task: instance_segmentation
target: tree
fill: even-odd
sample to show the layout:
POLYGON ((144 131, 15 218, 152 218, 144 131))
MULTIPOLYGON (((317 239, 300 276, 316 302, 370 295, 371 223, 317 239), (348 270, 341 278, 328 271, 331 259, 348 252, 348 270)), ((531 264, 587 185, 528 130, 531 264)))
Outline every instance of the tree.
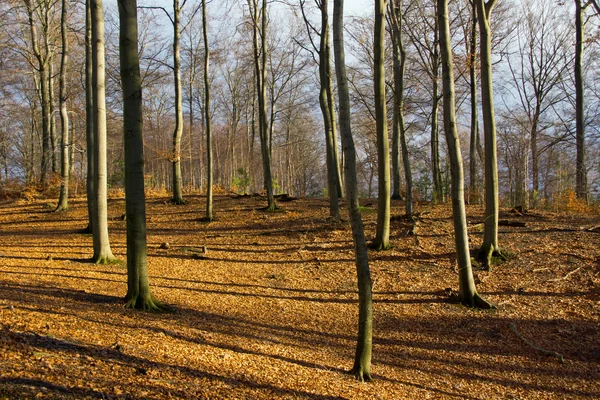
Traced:
POLYGON ((210 107, 210 91, 209 68, 210 52, 208 38, 207 16, 206 9, 206 0, 202 0, 202 18, 203 28, 204 56, 204 107, 207 154, 207 187, 206 212, 205 219, 208 221, 212 221, 214 217, 213 214, 213 190, 212 192, 213 180, 212 139, 210 107))
POLYGON ((403 42, 402 33, 402 0, 392 0, 389 7, 390 23, 392 30, 392 39, 394 82, 394 104, 393 111, 394 115, 393 126, 393 141, 392 150, 394 193, 391 198, 400 198, 400 173, 398 148, 401 147, 403 164, 404 169, 406 193, 405 198, 405 209, 406 215, 411 215, 413 211, 412 182, 412 175, 406 138, 406 133, 404 113, 404 79, 406 59, 406 53, 403 42))
POLYGON ((430 12, 423 1, 412 2, 414 8, 411 13, 403 13, 408 36, 414 47, 416 60, 430 80, 432 86, 425 89, 431 94, 431 107, 429 115, 430 135, 431 166, 433 186, 432 201, 437 204, 444 200, 440 162, 439 139, 439 103, 441 99, 439 92, 439 75, 440 65, 439 42, 439 29, 435 9, 437 5, 433 3, 434 11, 430 12))
POLYGON ((491 259, 494 254, 500 254, 498 243, 498 219, 499 213, 498 182, 496 128, 494 109, 492 77, 491 43, 490 15, 497 0, 476 0, 480 39, 481 77, 482 106, 484 127, 485 167, 485 215, 483 244, 480 250, 480 260, 489 268, 491 264, 491 259))
MULTIPOLYGON (((48 168, 51 156, 51 108, 49 84, 50 80, 49 66, 51 62, 51 55, 46 52, 41 50, 35 19, 35 12, 41 13, 42 17, 42 35, 48 36, 48 15, 49 11, 47 2, 43 2, 38 5, 41 7, 34 7, 31 0, 24 0, 26 8, 31 39, 32 52, 36 62, 35 68, 39 76, 38 80, 39 84, 40 102, 42 117, 42 150, 40 174, 40 182, 45 185, 48 177, 48 168)), ((48 50, 49 46, 44 46, 45 50, 48 50)))
POLYGON ((579 199, 587 199, 587 179, 586 158, 585 139, 584 84, 582 63, 584 50, 584 30, 585 26, 584 17, 585 8, 592 4, 597 14, 600 14, 600 3, 596 0, 591 0, 582 4, 582 0, 575 0, 575 27, 576 31, 575 56, 575 81, 576 103, 575 107, 576 131, 576 148, 577 152, 576 163, 576 194, 579 199))
MULTIPOLYGON (((173 196, 171 200, 172 204, 184 204, 182 192, 181 159, 181 140, 183 132, 183 109, 180 58, 180 38, 181 34, 180 29, 181 6, 179 0, 173 0, 173 17, 172 21, 173 27, 173 67, 175 94, 175 126, 173 136, 172 173, 173 196)), ((182 3, 185 5, 186 0, 182 3)))
MULTIPOLYGON (((532 183, 531 205, 535 208, 540 190, 540 157, 544 149, 539 148, 540 136, 553 125, 555 118, 547 118, 547 114, 554 113, 559 104, 568 96, 560 87, 564 80, 566 73, 571 66, 571 56, 567 39, 570 32, 565 26, 561 26, 562 16, 553 9, 548 1, 538 1, 532 3, 528 2, 523 5, 522 18, 517 26, 517 54, 508 56, 508 65, 511 75, 512 85, 517 96, 517 100, 526 118, 515 117, 516 122, 523 120, 527 124, 522 128, 527 133, 530 146, 532 183)), ((518 183, 517 205, 527 207, 529 203, 527 198, 529 183, 525 172, 523 182, 518 183)), ((527 171, 527 156, 522 163, 524 164, 523 170, 527 171)))
MULTIPOLYGON (((340 126, 345 163, 345 177, 346 195, 353 237, 359 296, 359 314, 357 343, 354 362, 351 372, 361 381, 371 381, 370 371, 372 352, 372 285, 367 254, 367 247, 359 204, 356 168, 356 153, 351 129, 349 91, 345 65, 344 36, 343 0, 334 0, 333 25, 333 34, 335 65, 336 75, 338 86, 340 126)), ((376 9, 382 10, 382 0, 376 0, 376 9)))
POLYGON ((95 152, 94 131, 94 113, 93 76, 92 45, 92 25, 90 0, 86 0, 85 7, 86 16, 85 25, 85 100, 86 122, 86 145, 87 167, 86 186, 88 217, 88 226, 83 231, 86 233, 94 233, 93 223, 95 219, 95 194, 94 189, 95 165, 94 156, 95 152))
POLYGON ((137 0, 119 0, 118 4, 119 10, 120 31, 119 42, 120 71, 123 94, 123 118, 125 161, 125 184, 126 206, 128 290, 125 299, 127 307, 145 310, 159 310, 164 307, 154 299, 149 287, 147 265, 146 223, 144 179, 142 89, 139 65, 137 19, 137 0))
POLYGON ((477 86, 477 70, 476 66, 477 62, 477 10, 475 0, 469 0, 471 7, 471 23, 469 35, 469 40, 467 41, 468 51, 468 65, 470 88, 470 136, 469 159, 469 201, 477 200, 479 189, 479 183, 477 159, 480 154, 479 115, 478 109, 477 86))
POLYGON ((585 164, 585 125, 584 102, 583 67, 582 67, 584 36, 583 9, 581 0, 575 0, 575 18, 576 38, 575 61, 575 81, 576 103, 575 117, 576 121, 576 147, 577 151, 576 166, 576 193, 578 198, 587 198, 587 176, 585 164))
POLYGON ((62 53, 60 66, 59 93, 61 128, 61 180, 59 200, 56 211, 63 211, 68 209, 69 181, 70 168, 69 161, 69 120, 67 106, 68 94, 66 84, 69 48, 67 26, 67 22, 68 0, 62 0, 61 22, 62 53))
POLYGON ((300 0, 301 9, 307 29, 309 37, 314 49, 318 56, 319 74, 319 103, 323 119, 325 135, 327 172, 327 178, 329 202, 329 214, 331 218, 340 219, 339 211, 338 192, 340 191, 339 166, 337 155, 335 150, 337 146, 335 130, 336 126, 333 96, 330 59, 331 59, 329 32, 328 9, 328 0, 316 1, 321 14, 321 28, 319 32, 311 25, 306 15, 304 5, 306 0, 300 0), (316 32, 319 37, 319 48, 314 44, 311 36, 311 32, 316 32))
POLYGON ((267 211, 275 211, 278 207, 274 198, 271 168, 271 144, 269 138, 269 134, 266 103, 266 79, 267 57, 267 21, 268 17, 267 0, 263 0, 259 10, 258 0, 247 0, 252 21, 253 33, 253 51, 256 82, 256 91, 258 103, 259 124, 259 133, 261 145, 261 151, 263 163, 263 171, 264 187, 267 193, 267 211), (258 38, 260 33, 261 40, 259 44, 258 38))
POLYGON ((104 22, 102 0, 90 0, 92 29, 92 54, 93 76, 92 80, 93 100, 94 158, 94 203, 93 237, 94 253, 92 261, 100 264, 113 262, 115 258, 111 251, 108 233, 107 210, 107 135, 106 120, 105 65, 104 22))
POLYGON ((378 167, 378 204, 376 236, 372 245, 376 249, 381 250, 389 248, 390 212, 390 165, 386 95, 385 90, 385 20, 387 5, 387 0, 375 0, 374 50, 374 84, 375 106, 377 141, 378 167))
POLYGON ((464 193, 464 180, 463 165, 458 134, 455 107, 455 98, 453 61, 448 13, 448 0, 437 0, 438 24, 440 31, 440 46, 442 63, 443 85, 444 128, 450 161, 451 173, 451 183, 453 219, 459 276, 459 295, 461 303, 472 307, 491 308, 492 306, 477 294, 473 277, 469 251, 464 193))

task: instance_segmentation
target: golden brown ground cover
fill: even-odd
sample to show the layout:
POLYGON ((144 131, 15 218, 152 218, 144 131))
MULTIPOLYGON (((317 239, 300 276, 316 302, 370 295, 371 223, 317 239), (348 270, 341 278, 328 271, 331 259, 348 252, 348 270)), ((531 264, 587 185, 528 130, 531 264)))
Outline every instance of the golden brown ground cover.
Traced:
MULTIPOLYGON (((589 229, 600 224, 599 217, 536 212, 521 216, 503 211, 502 219, 527 222, 525 227, 500 227, 500 243, 515 256, 490 272, 477 271, 478 290, 499 307, 496 311, 474 311, 450 302, 447 288, 458 288, 449 207, 420 205, 415 237, 411 221, 399 218, 392 220, 392 250, 369 253, 374 285, 374 382, 363 385, 344 372, 351 367, 356 332, 357 298, 349 223, 336 224, 327 220, 327 202, 322 199, 302 199, 282 204, 286 212, 267 213, 259 209, 266 204, 261 199, 218 196, 215 201, 216 222, 199 223, 205 199, 190 195, 187 206, 166 205, 167 198, 149 198, 149 271, 154 296, 176 309, 174 313, 154 314, 126 310, 121 303, 127 287, 124 265, 94 265, 86 262, 91 255, 91 236, 77 232, 87 225, 85 201, 73 200, 69 212, 52 213, 47 200, 5 200, 0 206, 0 398, 123 398, 299 399, 529 399, 600 398, 600 233, 589 229), (534 346, 562 355, 545 354, 534 346)), ((121 260, 125 259, 124 199, 110 199, 109 217, 112 249, 121 260)), ((481 243, 482 209, 474 206, 468 208, 473 250, 481 243)), ((376 211, 367 206, 364 213, 368 238, 374 234, 376 211)), ((392 212, 401 215, 402 204, 394 201, 392 212)))

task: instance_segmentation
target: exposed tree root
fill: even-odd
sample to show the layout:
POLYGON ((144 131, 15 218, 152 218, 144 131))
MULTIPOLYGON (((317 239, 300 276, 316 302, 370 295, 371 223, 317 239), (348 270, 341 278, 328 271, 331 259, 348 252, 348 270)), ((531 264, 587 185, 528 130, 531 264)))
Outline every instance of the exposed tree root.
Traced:
POLYGON ((172 205, 184 205, 187 203, 181 198, 173 198, 168 202, 172 205))
POLYGON ((547 350, 543 348, 536 346, 529 341, 520 334, 517 329, 514 323, 511 323, 510 326, 511 329, 515 334, 518 337, 529 346, 535 350, 549 356, 557 357, 560 361, 562 363, 564 363, 564 356, 560 353, 553 351, 547 350))
POLYGON ((330 216, 326 218, 326 222, 332 224, 340 224, 344 221, 338 216, 330 216))
POLYGON ((476 259, 481 265, 481 269, 484 270, 491 271, 492 267, 494 263, 504 262, 508 260, 509 254, 501 250, 496 249, 490 244, 483 244, 477 253, 476 259))
POLYGON ((94 233, 92 231, 91 225, 87 224, 89 225, 87 227, 82 229, 78 231, 78 233, 85 234, 90 234, 94 233))
POLYGON ((481 297, 478 293, 475 293, 472 298, 464 299, 466 298, 460 298, 460 303, 468 307, 482 309, 496 309, 496 306, 490 302, 489 302, 481 297))
POLYGON ((377 242, 373 241, 369 246, 370 249, 377 251, 383 251, 391 249, 391 246, 388 242, 387 246, 380 242, 377 242))
POLYGON ((68 206, 66 205, 57 205, 56 210, 55 208, 54 212, 63 212, 68 210, 68 206))
POLYGON ((285 211, 281 208, 275 203, 275 204, 270 205, 261 209, 262 210, 268 212, 283 212, 285 211))
POLYGON ((157 313, 162 312, 169 312, 173 310, 162 303, 158 301, 151 295, 146 297, 139 295, 129 298, 126 297, 125 302, 126 300, 125 307, 127 308, 144 311, 157 313))
POLYGON ((364 371, 363 367, 358 366, 354 366, 349 372, 349 374, 353 375, 355 378, 361 382, 372 382, 373 380, 372 375, 371 377, 370 371, 364 371))
POLYGON ((117 264, 119 263, 119 261, 114 255, 110 254, 111 255, 107 255, 97 256, 93 257, 91 261, 96 264, 100 265, 117 264))

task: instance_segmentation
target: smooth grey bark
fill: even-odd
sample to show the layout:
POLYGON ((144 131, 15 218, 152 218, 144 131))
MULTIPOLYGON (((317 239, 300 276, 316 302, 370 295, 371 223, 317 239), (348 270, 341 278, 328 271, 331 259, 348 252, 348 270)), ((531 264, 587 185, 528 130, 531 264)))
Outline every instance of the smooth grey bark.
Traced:
POLYGON ((49 61, 48 65, 49 69, 48 78, 48 100, 49 108, 48 110, 50 118, 50 144, 51 166, 51 170, 52 174, 57 174, 58 170, 57 168, 56 147, 56 122, 54 104, 55 104, 54 81, 54 54, 50 50, 50 44, 47 35, 45 35, 45 42, 46 54, 49 54, 49 61))
POLYGON ((37 62, 37 72, 39 75, 39 81, 40 103, 42 119, 42 149, 40 171, 40 184, 46 185, 48 177, 48 164, 51 158, 51 147, 50 143, 51 133, 49 93, 49 54, 42 54, 39 43, 39 39, 34 18, 34 9, 31 0, 24 0, 26 8, 31 39, 32 49, 33 55, 37 62))
POLYGON ((437 17, 434 26, 434 35, 432 59, 432 99, 431 122, 431 152, 433 187, 433 195, 432 199, 433 203, 440 203, 444 201, 444 195, 442 187, 442 183, 440 163, 439 144, 439 104, 440 100, 439 93, 439 70, 440 66, 439 43, 439 23, 437 17))
POLYGON ((338 86, 340 126, 345 163, 344 168, 346 195, 352 231, 358 284, 359 304, 358 332, 354 363, 351 371, 360 381, 368 381, 372 380, 370 372, 372 353, 372 285, 367 253, 367 245, 364 233, 359 201, 356 168, 356 153, 351 129, 349 93, 345 62, 344 41, 344 35, 343 0, 334 0, 333 23, 333 34, 335 65, 336 75, 338 86))
POLYGON ((479 130, 479 113, 477 91, 477 73, 476 69, 477 57, 477 12, 475 0, 471 0, 471 26, 468 47, 468 51, 469 61, 468 65, 470 86, 470 106, 471 110, 470 121, 470 135, 469 158, 469 203, 479 203, 479 189, 480 185, 478 173, 478 167, 477 158, 479 154, 480 143, 479 130))
POLYGON ((392 193, 391 198, 395 200, 402 200, 401 194, 400 139, 400 126, 403 121, 399 120, 404 118, 401 110, 402 104, 401 94, 397 93, 398 89, 403 88, 403 72, 400 72, 402 60, 399 41, 403 40, 397 36, 395 32, 398 28, 397 14, 398 12, 401 16, 402 10, 395 10, 400 7, 395 4, 395 0, 389 1, 389 17, 392 41, 393 65, 394 87, 394 97, 392 135, 392 171, 391 175, 392 187, 392 193))
MULTIPOLYGON (((336 219, 340 218, 338 197, 340 197, 339 193, 341 181, 339 178, 339 165, 336 151, 337 145, 335 137, 335 118, 333 104, 333 92, 331 86, 331 71, 330 60, 331 56, 329 38, 329 27, 328 0, 318 3, 321 15, 321 28, 318 34, 320 40, 318 49, 313 43, 314 49, 318 55, 319 73, 319 104, 322 115, 325 134, 327 174, 327 185, 329 201, 329 217, 336 219)), ((309 36, 315 31, 305 14, 304 4, 306 0, 300 0, 300 6, 309 36)))
POLYGON ((459 277, 459 295, 461 303, 473 307, 489 308, 493 307, 477 294, 472 272, 470 257, 464 196, 464 178, 463 165, 457 128, 455 101, 453 62, 448 14, 448 0, 437 0, 438 25, 440 30, 440 47, 442 59, 442 68, 444 128, 450 161, 451 173, 451 191, 454 229, 459 277))
POLYGON ((585 134, 584 94, 584 88, 583 69, 582 65, 584 46, 584 29, 582 0, 575 0, 575 26, 576 32, 575 55, 575 84, 576 104, 575 108, 576 130, 576 196, 580 199, 587 199, 587 174, 586 165, 585 134))
POLYGON ((389 241, 390 225, 390 162, 386 96, 385 89, 385 28, 387 0, 375 0, 374 48, 374 91, 378 164, 378 201, 376 235, 372 244, 373 248, 380 250, 388 249, 390 245, 389 241))
POLYGON ((404 79, 406 59, 406 53, 403 42, 402 35, 402 0, 393 0, 390 4, 390 19, 392 30, 392 39, 394 82, 394 109, 393 134, 394 194, 392 198, 400 198, 400 173, 398 147, 401 147, 405 179, 406 194, 405 195, 405 209, 406 215, 411 215, 413 211, 412 184, 412 175, 407 143, 404 114, 404 79))
POLYGON ((498 186, 497 149, 496 128, 494 108, 492 77, 491 43, 490 14, 497 0, 476 0, 480 39, 481 77, 482 105, 484 129, 485 163, 485 193, 484 236, 479 258, 489 268, 491 264, 491 258, 494 253, 499 254, 500 250, 498 244, 498 225, 499 209, 498 186))
POLYGON ((126 307, 145 310, 159 310, 163 307, 153 296, 149 288, 147 262, 146 222, 144 179, 143 130, 142 92, 139 64, 138 47, 137 16, 136 0, 118 0, 120 29, 119 42, 120 70, 123 99, 124 147, 125 155, 125 186, 127 241, 127 278, 128 289, 125 299, 126 307))
POLYGON ((341 195, 342 188, 337 150, 335 111, 334 105, 331 72, 331 54, 329 38, 328 0, 321 1, 321 27, 319 57, 319 72, 320 86, 319 101, 323 117, 326 140, 327 170, 330 208, 330 217, 337 219, 340 217, 338 199, 341 195))
POLYGON ((61 21, 61 28, 62 50, 60 69, 59 88, 60 119, 61 121, 61 179, 59 199, 56 211, 63 211, 68 209, 69 181, 70 169, 69 146, 69 120, 67 106, 67 102, 68 96, 66 80, 67 74, 69 47, 67 26, 68 6, 69 2, 66 0, 62 0, 61 21))
POLYGON ((266 78, 267 56, 267 18, 268 20, 267 0, 262 0, 262 5, 259 12, 258 0, 247 0, 251 13, 253 28, 253 48, 258 106, 259 122, 258 120, 263 169, 264 187, 267 194, 267 211, 275 211, 278 207, 275 200, 273 190, 271 168, 271 156, 269 136, 269 125, 267 116, 266 101, 266 78), (260 20, 260 48, 258 38, 259 34, 259 18, 260 20))
POLYGON ((173 196, 170 203, 180 205, 185 203, 182 193, 181 156, 181 142, 183 131, 183 111, 182 88, 181 78, 180 43, 181 32, 180 31, 180 24, 181 8, 178 0, 173 0, 173 62, 174 85, 175 93, 175 126, 173 135, 172 152, 172 176, 173 196))
POLYGON ((93 225, 95 208, 94 181, 95 172, 94 167, 94 156, 95 152, 94 147, 94 133, 93 102, 94 100, 92 86, 93 88, 92 37, 91 9, 90 0, 86 0, 85 6, 86 14, 85 39, 85 84, 86 132, 86 145, 87 167, 86 187, 88 218, 88 225, 84 230, 85 233, 94 233, 93 225))
POLYGON ((92 27, 92 58, 93 70, 92 87, 94 97, 93 101, 94 155, 94 220, 92 224, 94 230, 93 235, 94 254, 92 261, 100 264, 112 262, 116 259, 111 250, 109 241, 107 215, 107 142, 106 119, 105 49, 104 40, 104 20, 102 4, 102 0, 90 0, 92 27))
POLYGON ((204 103, 205 125, 207 153, 207 184, 206 207, 206 212, 205 219, 208 221, 212 221, 214 217, 213 212, 213 164, 211 121, 210 108, 210 90, 209 69, 210 53, 208 37, 207 17, 206 6, 206 0, 202 0, 203 41, 205 50, 204 55, 204 90, 205 94, 204 103))

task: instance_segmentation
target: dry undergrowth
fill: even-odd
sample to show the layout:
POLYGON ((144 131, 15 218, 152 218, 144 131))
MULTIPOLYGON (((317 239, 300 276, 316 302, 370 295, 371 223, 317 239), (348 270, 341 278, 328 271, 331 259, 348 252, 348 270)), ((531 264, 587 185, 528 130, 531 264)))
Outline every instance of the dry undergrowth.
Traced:
MULTIPOLYGON (((152 198, 148 200, 149 234, 149 270, 154 296, 175 308, 175 313, 155 314, 125 310, 126 275, 123 265, 98 266, 86 262, 91 255, 91 236, 77 232, 87 225, 85 202, 78 198, 66 213, 52 213, 47 201, 5 201, 0 207, 0 398, 180 398, 439 399, 552 399, 600 397, 600 254, 600 233, 587 229, 600 224, 599 218, 545 213, 517 215, 506 212, 501 218, 526 222, 526 227, 500 227, 501 245, 515 256, 489 272, 477 271, 478 290, 499 307, 496 311, 474 311, 449 302, 448 292, 457 287, 449 206, 418 206, 422 213, 415 230, 410 219, 392 220, 392 250, 370 253, 374 287, 374 383, 361 384, 345 373, 352 365, 357 315, 355 274, 349 225, 328 222, 327 202, 321 199, 304 199, 282 204, 286 212, 266 213, 260 210, 266 203, 258 198, 215 198, 216 222, 200 223, 204 198, 189 196, 187 206, 167 205, 168 198, 152 198)), ((112 199, 109 211, 113 253, 125 261, 124 200, 112 199)), ((468 208, 473 250, 481 242, 481 208, 468 208)), ((376 211, 366 207, 364 214, 369 238, 374 234, 376 211)), ((401 203, 392 203, 395 215, 402 213, 401 203)))

